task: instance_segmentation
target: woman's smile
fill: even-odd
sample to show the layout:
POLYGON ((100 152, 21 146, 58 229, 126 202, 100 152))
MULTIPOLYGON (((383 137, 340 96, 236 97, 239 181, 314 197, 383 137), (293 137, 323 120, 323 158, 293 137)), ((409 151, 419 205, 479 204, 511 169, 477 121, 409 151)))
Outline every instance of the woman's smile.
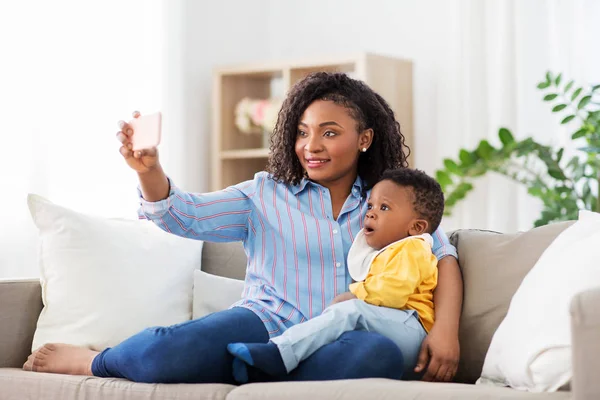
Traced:
POLYGON ((325 166, 331 160, 324 158, 323 158, 306 157, 306 162, 307 168, 315 169, 316 168, 321 168, 325 166))

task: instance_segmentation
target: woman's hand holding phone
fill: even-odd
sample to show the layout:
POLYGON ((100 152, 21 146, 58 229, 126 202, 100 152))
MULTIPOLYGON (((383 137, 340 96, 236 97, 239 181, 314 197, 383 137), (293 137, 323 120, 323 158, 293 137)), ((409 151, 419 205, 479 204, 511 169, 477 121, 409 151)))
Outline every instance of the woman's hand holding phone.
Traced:
MULTIPOLYGON (((140 126, 139 121, 144 118, 137 110, 133 114, 133 120, 126 122, 120 120, 118 124, 120 129, 117 133, 117 138, 121 143, 120 153, 124 158, 129 166, 139 174, 148 172, 159 165, 158 156, 158 152, 156 147, 157 143, 153 146, 142 146, 148 148, 139 148, 133 136, 137 134, 142 136, 149 131, 140 129, 135 130, 133 129, 140 126)), ((158 128, 160 133, 160 125, 158 128)), ((145 128, 148 128, 147 123, 145 128)))
POLYGON ((120 120, 118 124, 120 129, 117 133, 117 138, 122 145, 119 150, 130 168, 137 172, 143 197, 147 201, 154 202, 162 200, 168 197, 170 189, 168 180, 161 167, 158 158, 157 146, 160 140, 160 113, 156 119, 156 114, 150 115, 148 119, 141 121, 144 117, 136 110, 133 114, 133 120, 126 122, 120 120), (133 139, 136 134, 140 135, 133 139))

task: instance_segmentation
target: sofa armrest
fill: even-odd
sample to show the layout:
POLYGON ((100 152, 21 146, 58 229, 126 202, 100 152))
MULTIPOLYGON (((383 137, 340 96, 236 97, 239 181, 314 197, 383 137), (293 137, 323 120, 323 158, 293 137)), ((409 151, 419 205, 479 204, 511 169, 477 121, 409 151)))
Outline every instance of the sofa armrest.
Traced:
POLYGON ((600 399, 600 381, 597 374, 600 369, 600 287, 577 294, 571 304, 572 345, 573 357, 573 378, 572 382, 573 400, 600 399))
POLYGON ((38 318, 42 309, 41 288, 39 280, 26 279, 28 280, 0 280, 0 368, 12 367, 21 368, 31 351, 32 342, 38 318))

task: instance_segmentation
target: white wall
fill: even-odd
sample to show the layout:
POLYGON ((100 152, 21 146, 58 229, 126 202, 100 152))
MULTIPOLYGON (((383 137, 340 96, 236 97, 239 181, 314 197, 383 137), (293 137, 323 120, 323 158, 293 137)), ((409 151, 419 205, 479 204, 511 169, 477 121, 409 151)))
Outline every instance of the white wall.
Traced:
POLYGON ((211 1, 179 0, 165 0, 167 39, 165 119, 165 132, 161 155, 166 171, 178 185, 189 191, 204 191, 210 187, 210 167, 211 131, 210 127, 212 79, 213 69, 218 66, 267 59, 269 49, 265 44, 268 31, 268 0, 245 1, 233 0, 211 1))

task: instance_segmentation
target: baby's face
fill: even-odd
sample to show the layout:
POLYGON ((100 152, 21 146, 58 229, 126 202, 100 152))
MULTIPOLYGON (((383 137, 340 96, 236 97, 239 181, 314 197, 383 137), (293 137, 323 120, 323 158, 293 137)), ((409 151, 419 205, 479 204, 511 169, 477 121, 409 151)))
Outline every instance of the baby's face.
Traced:
POLYGON ((368 203, 368 210, 364 222, 364 232, 368 245, 378 250, 396 241, 406 238, 409 234, 410 227, 414 220, 418 218, 412 204, 413 196, 412 188, 401 186, 390 180, 382 180, 373 187, 368 203))

